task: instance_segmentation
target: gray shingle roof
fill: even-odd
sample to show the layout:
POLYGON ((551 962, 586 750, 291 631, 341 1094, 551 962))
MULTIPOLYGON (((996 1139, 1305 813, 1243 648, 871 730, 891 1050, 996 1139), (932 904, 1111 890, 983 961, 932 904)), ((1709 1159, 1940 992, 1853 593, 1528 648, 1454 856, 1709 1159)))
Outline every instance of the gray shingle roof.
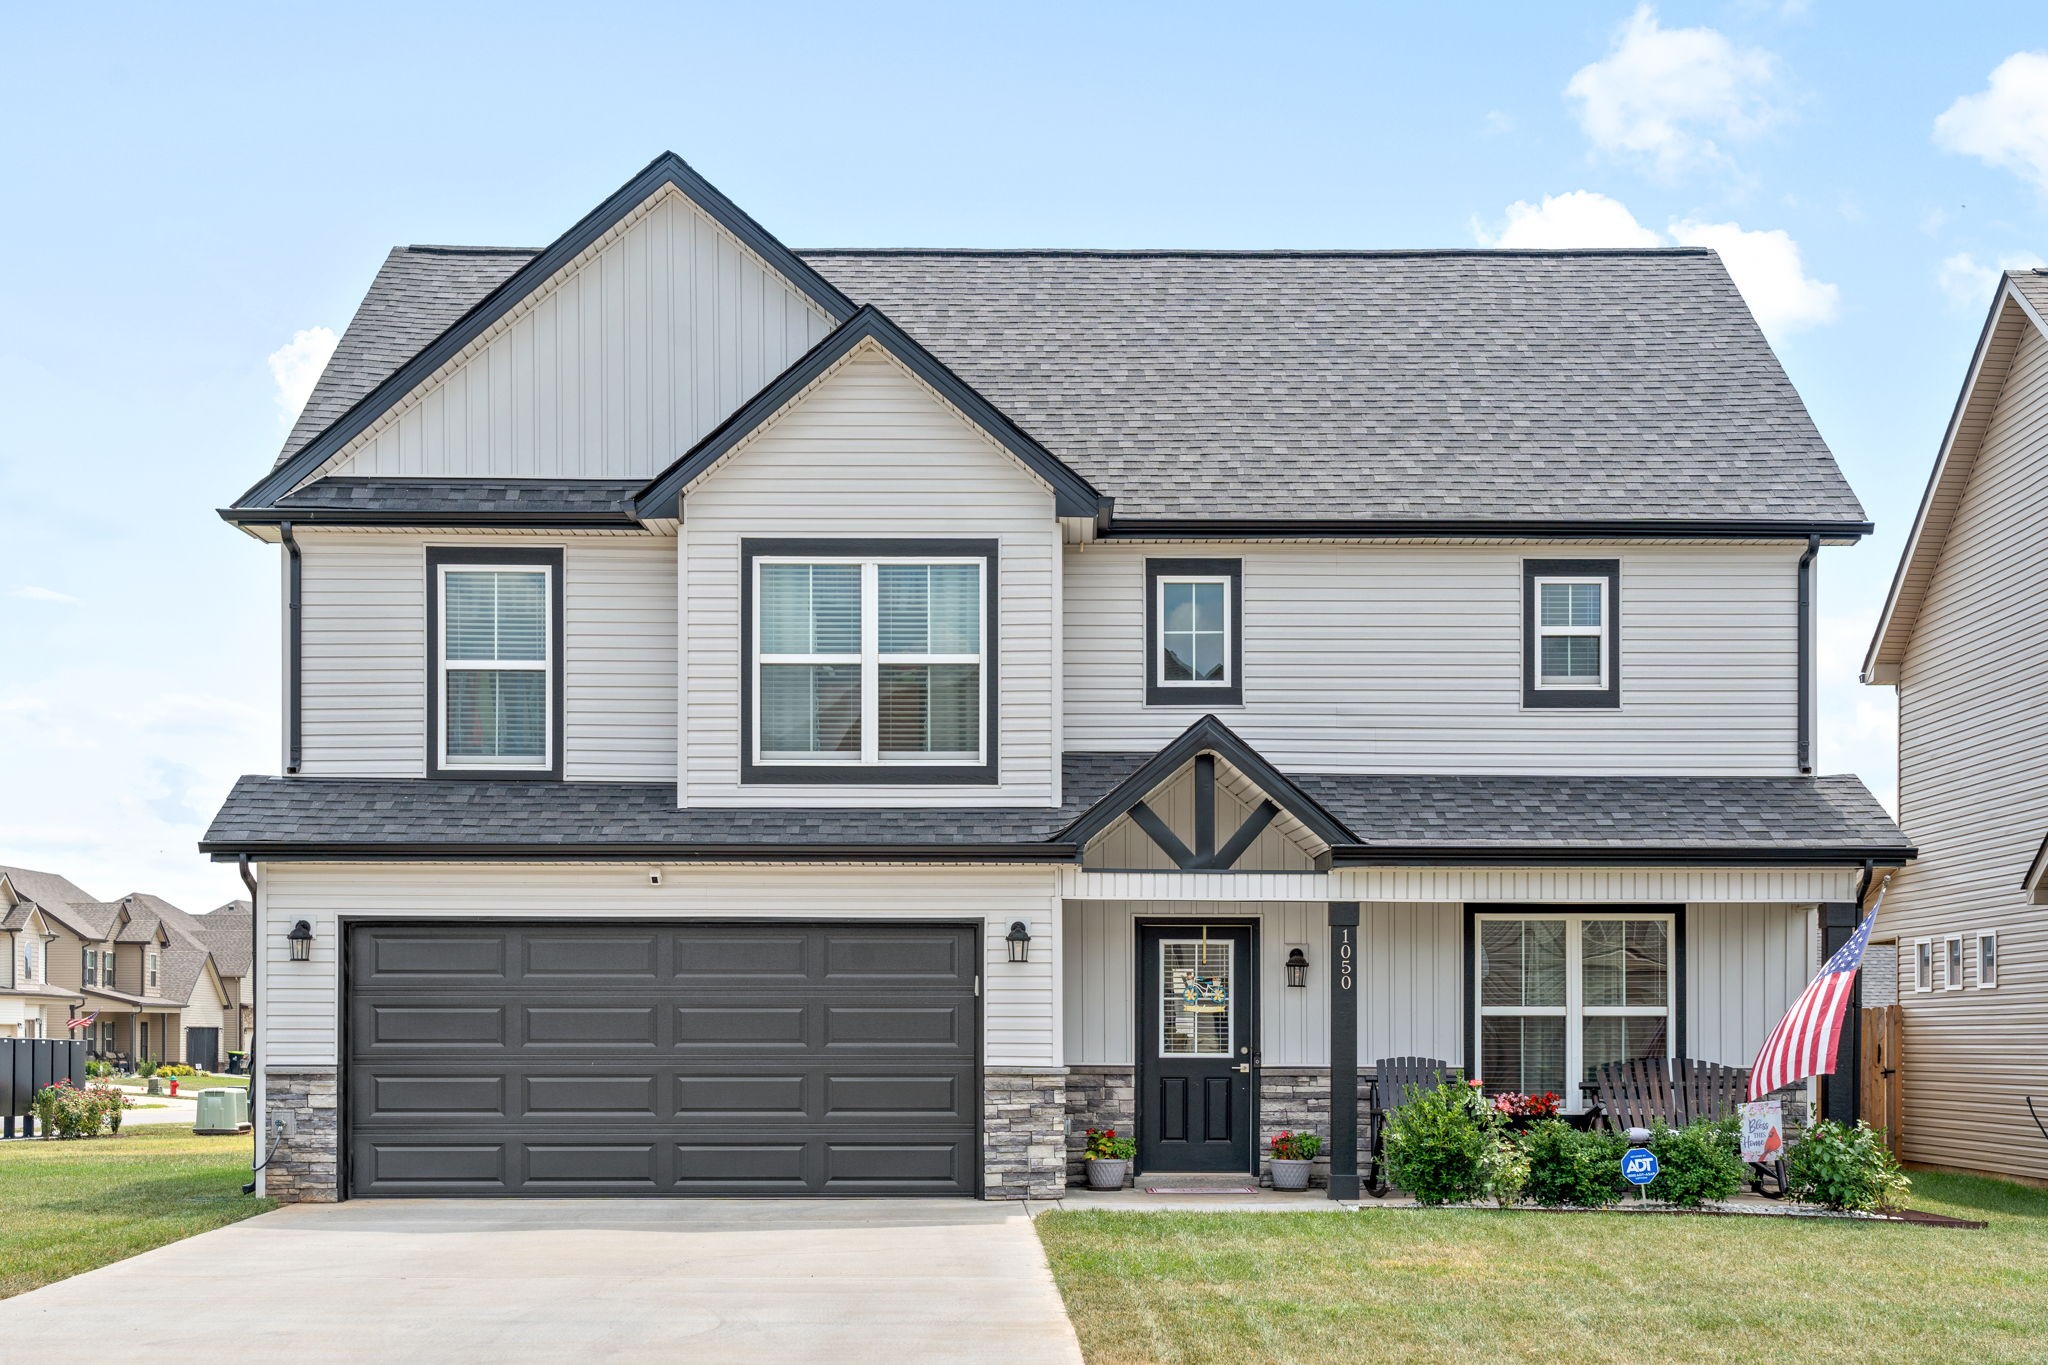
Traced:
MULTIPOLYGON (((1294 520, 1627 518, 1859 523, 1865 515, 1717 256, 1697 248, 1635 251, 1217 253, 822 251, 798 253, 857 302, 875 304, 1071 468, 1116 500, 1119 519, 1232 517, 1294 520)), ((419 247, 394 250, 373 284, 279 459, 287 458, 527 260, 526 250, 419 247)))
POLYGON ((205 914, 196 917, 199 935, 212 953, 218 973, 226 979, 248 975, 252 957, 251 927, 252 913, 250 901, 235 900, 205 914))
POLYGON ((416 514, 424 516, 451 514, 562 515, 576 517, 610 514, 625 515, 627 502, 646 480, 459 480, 381 479, 344 476, 319 479, 277 501, 280 509, 315 512, 324 511, 416 514))
MULTIPOLYGON (((1068 754, 1062 808, 676 809, 673 786, 655 784, 240 778, 200 847, 214 853, 343 848, 358 853, 436 846, 517 854, 536 849, 691 850, 762 854, 837 847, 945 850, 1043 845, 1149 758, 1150 754, 1068 754)), ((1657 849, 1781 857, 1807 849, 1843 856, 1893 857, 1907 848, 1903 835, 1855 777, 1798 778, 1392 776, 1308 774, 1291 776, 1369 849, 1529 849, 1561 852, 1657 849)))

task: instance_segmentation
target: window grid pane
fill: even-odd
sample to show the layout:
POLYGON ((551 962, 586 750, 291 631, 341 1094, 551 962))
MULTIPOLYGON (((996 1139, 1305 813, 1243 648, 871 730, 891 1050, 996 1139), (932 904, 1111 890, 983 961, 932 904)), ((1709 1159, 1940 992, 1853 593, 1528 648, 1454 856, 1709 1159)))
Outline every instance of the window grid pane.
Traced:
POLYGON ((1542 587, 1541 624, 1547 627, 1597 627, 1601 625, 1601 585, 1597 583, 1544 583, 1542 587))
POLYGON ((770 655, 859 655, 861 648, 861 576, 858 564, 765 564, 760 567, 761 602, 760 613, 761 652, 770 655))
POLYGON ((760 720, 761 747, 763 754, 859 754, 861 750, 860 668, 858 664, 764 664, 760 671, 760 720))
POLYGON ((1596 680, 1600 677, 1600 636, 1545 636, 1541 642, 1541 672, 1546 679, 1559 679, 1571 681, 1596 680))
POLYGON ((538 571, 446 571, 445 576, 444 614, 445 656, 449 661, 544 661, 547 655, 547 575, 538 571))
POLYGON ((1480 1071, 1486 1094, 1497 1094, 1511 1091, 1540 1094, 1548 1091, 1564 1096, 1566 1019, 1558 1015, 1541 1016, 1488 1016, 1481 1020, 1480 1071))
POLYGON ((1229 941, 1207 942, 1196 940, 1161 942, 1161 1010, 1160 1053, 1165 1056, 1232 1056, 1233 945, 1229 941))
POLYGON ((446 672, 447 713, 444 719, 447 756, 451 759, 478 758, 505 759, 536 763, 546 760, 546 673, 541 671, 462 669, 446 672))
POLYGON ((1161 579, 1161 682, 1228 682, 1226 585, 1219 582, 1161 579))
POLYGON ((971 756, 978 752, 980 725, 979 665, 913 665, 889 664, 879 667, 878 740, 882 755, 971 756))

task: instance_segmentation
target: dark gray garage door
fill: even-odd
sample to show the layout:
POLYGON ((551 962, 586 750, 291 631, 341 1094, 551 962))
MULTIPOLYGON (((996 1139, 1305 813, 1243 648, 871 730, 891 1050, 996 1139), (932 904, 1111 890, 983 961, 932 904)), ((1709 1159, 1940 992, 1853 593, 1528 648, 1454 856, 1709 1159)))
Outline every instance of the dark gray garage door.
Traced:
POLYGON ((416 923, 354 925, 348 938, 346 1106, 348 1185, 351 1195, 780 1194, 975 1194, 978 1182, 978 935, 971 927, 830 923, 536 925, 416 923))

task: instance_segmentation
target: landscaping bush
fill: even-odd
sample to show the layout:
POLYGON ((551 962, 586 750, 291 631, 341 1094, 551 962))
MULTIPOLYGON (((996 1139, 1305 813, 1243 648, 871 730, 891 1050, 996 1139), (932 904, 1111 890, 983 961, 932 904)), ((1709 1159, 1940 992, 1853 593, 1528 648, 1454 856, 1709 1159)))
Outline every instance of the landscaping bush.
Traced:
POLYGON ((1603 1207, 1616 1203, 1622 1192, 1620 1161, 1626 1141, 1607 1133, 1578 1131, 1563 1120, 1538 1121, 1520 1140, 1520 1147, 1529 1164, 1524 1193, 1533 1203, 1553 1207, 1603 1207))
POLYGON ((1885 1144, 1883 1132, 1860 1122, 1852 1128, 1829 1119, 1812 1124, 1787 1154, 1790 1191, 1796 1197, 1839 1210, 1871 1211, 1897 1207, 1911 1190, 1910 1182, 1885 1144))
POLYGON ((1385 1135, 1388 1172, 1392 1183, 1424 1205, 1464 1202, 1482 1197, 1487 1191, 1486 1162, 1497 1139, 1499 1120, 1481 1093, 1465 1084, 1446 1084, 1416 1095, 1387 1115, 1385 1135))
POLYGON ((179 1078, 188 1077, 198 1074, 196 1068, 185 1064, 164 1064, 157 1067, 155 1074, 165 1077, 175 1077, 179 1078))
POLYGON ((103 1133, 118 1133, 128 1100, 121 1092, 108 1085, 95 1085, 85 1088, 74 1087, 67 1078, 38 1091, 32 1104, 35 1115, 43 1136, 65 1139, 99 1136, 103 1133))
POLYGON ((1699 1121, 1675 1130, 1659 1123, 1647 1145, 1659 1160, 1659 1174, 1646 1188, 1647 1197, 1691 1208, 1730 1197, 1743 1186, 1748 1172, 1740 1156, 1740 1141, 1735 1119, 1718 1122, 1699 1121))
POLYGON ((1530 1159, 1514 1136, 1503 1135, 1495 1138, 1482 1161, 1484 1193, 1502 1208, 1510 1207, 1521 1200, 1530 1174, 1530 1159))
POLYGON ((157 1074, 159 1067, 158 1062, 147 1060, 140 1060, 134 1065, 133 1073, 136 1077, 144 1079, 152 1078, 157 1074))

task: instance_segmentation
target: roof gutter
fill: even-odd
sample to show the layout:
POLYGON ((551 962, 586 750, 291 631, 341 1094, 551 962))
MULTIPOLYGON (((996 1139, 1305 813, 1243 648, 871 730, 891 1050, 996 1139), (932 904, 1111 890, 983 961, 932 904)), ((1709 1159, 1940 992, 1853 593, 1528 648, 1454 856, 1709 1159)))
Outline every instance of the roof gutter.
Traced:
POLYGON ((1584 865, 1589 866, 1817 866, 1846 864, 1857 868, 1902 866, 1918 854, 1909 846, 1875 849, 1864 847, 1789 847, 1688 849, 1667 847, 1595 847, 1454 845, 1334 846, 1330 852, 1332 868, 1401 865, 1442 866, 1584 865))
POLYGON ((1737 519, 1606 518, 1395 518, 1345 519, 1239 518, 1138 518, 1114 516, 1103 536, 1108 539, 1425 538, 1516 539, 1713 539, 1757 540, 1818 539, 1851 543, 1875 531, 1872 522, 1790 522, 1737 519))
POLYGON ((299 773, 302 760, 302 562, 301 549, 294 536, 293 522, 287 518, 279 523, 280 538, 288 557, 286 612, 287 663, 286 734, 287 748, 285 772, 292 775, 299 773))
POLYGON ((1807 548, 1798 561, 1797 582, 1798 635, 1797 642, 1797 765, 1800 773, 1809 775, 1814 771, 1813 750, 1813 686, 1815 670, 1815 634, 1813 616, 1813 565, 1821 546, 1821 537, 1816 534, 1809 536, 1807 548))
POLYGON ((1000 862, 1072 862, 1080 847, 1069 842, 941 845, 890 845, 578 844, 462 844, 446 842, 368 844, 340 842, 265 843, 226 840, 201 842, 199 849, 217 862, 253 858, 272 861, 377 862, 489 861, 494 862, 910 862, 929 863, 1000 862))
POLYGON ((452 511, 434 512, 333 508, 291 508, 273 507, 231 507, 217 510, 220 518, 237 527, 305 525, 398 527, 424 529, 535 529, 558 530, 603 529, 640 529, 644 523, 628 511, 552 512, 452 511))

